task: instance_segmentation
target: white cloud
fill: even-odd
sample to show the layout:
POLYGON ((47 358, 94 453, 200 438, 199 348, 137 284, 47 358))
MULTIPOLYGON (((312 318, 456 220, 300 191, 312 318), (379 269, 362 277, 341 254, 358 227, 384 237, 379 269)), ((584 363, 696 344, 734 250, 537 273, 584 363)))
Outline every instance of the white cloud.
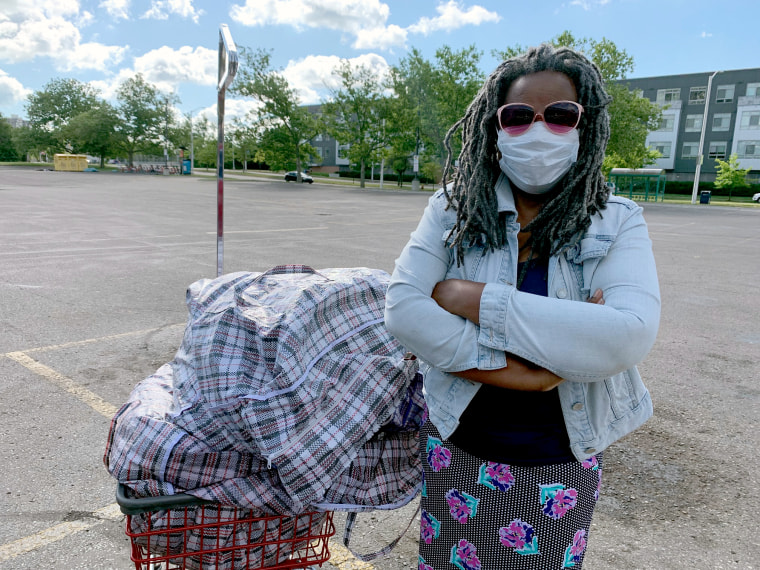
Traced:
POLYGON ((705 31, 703 31, 700 36, 702 38, 708 38, 713 36, 713 34, 705 31))
MULTIPOLYGON (((341 59, 336 56, 309 56, 301 60, 290 62, 282 73, 291 87, 297 89, 303 104, 318 104, 327 94, 329 89, 336 89, 340 87, 339 80, 334 74, 334 70, 340 65, 341 59)), ((389 69, 388 63, 382 56, 375 54, 366 54, 348 60, 352 66, 363 66, 373 70, 379 79, 384 79, 389 69)))
POLYGON ((126 20, 129 19, 129 9, 131 0, 103 0, 99 5, 99 7, 105 9, 112 18, 116 20, 122 19, 126 20))
POLYGON ((193 0, 153 0, 150 9, 141 16, 143 18, 149 18, 162 20, 166 20, 171 15, 177 15, 183 18, 188 18, 193 20, 193 22, 198 23, 200 16, 205 12, 202 10, 197 10, 193 5, 193 0))
POLYGON ((569 4, 572 6, 578 6, 582 8, 586 11, 590 10, 596 6, 602 6, 607 4, 612 0, 574 0, 569 4))
POLYGON ((497 13, 491 12, 480 6, 472 6, 468 8, 464 8, 460 3, 455 0, 450 0, 446 3, 439 4, 436 9, 439 15, 434 18, 423 17, 415 24, 409 27, 408 31, 414 33, 420 33, 426 35, 439 30, 449 31, 457 29, 467 25, 479 25, 486 22, 498 22, 501 18, 497 13))
POLYGON ((434 31, 456 29, 466 25, 479 25, 485 22, 499 22, 500 16, 479 6, 465 7, 456 0, 441 3, 436 9, 438 16, 434 18, 423 18, 408 28, 387 24, 390 13, 388 5, 378 0, 349 0, 337 2, 333 0, 245 0, 244 4, 234 4, 229 15, 236 21, 246 26, 287 25, 299 30, 307 28, 318 28, 338 31, 353 39, 352 47, 359 49, 377 49, 388 50, 393 47, 405 45, 409 33, 429 34, 434 31))
POLYGON ((32 93, 32 90, 26 88, 16 79, 0 69, 0 106, 12 106, 26 99, 26 97, 32 93))
POLYGON ((83 43, 79 27, 92 21, 92 15, 86 11, 80 11, 78 0, 53 0, 37 3, 3 0, 4 7, 0 15, 0 60, 14 64, 32 60, 38 57, 50 57, 58 70, 87 69, 104 70, 121 60, 126 47, 110 46, 98 43, 83 43))
POLYGON ((146 80, 157 85, 165 90, 167 85, 173 91, 179 83, 186 82, 212 86, 216 84, 217 70, 217 51, 201 47, 183 46, 176 50, 167 46, 163 46, 134 59, 134 71, 142 73, 146 80))

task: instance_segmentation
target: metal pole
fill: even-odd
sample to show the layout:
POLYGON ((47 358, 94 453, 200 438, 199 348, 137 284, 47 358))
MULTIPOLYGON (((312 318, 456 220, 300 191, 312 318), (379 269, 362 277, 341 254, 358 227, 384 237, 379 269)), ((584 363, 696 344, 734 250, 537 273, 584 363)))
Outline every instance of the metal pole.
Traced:
POLYGON ((191 163, 190 168, 190 173, 191 175, 194 165, 194 149, 193 126, 193 118, 191 113, 190 118, 190 139, 191 137, 190 159, 191 163))
MULTIPOLYGON (((380 173, 380 188, 383 189, 384 175, 384 162, 385 148, 383 148, 383 153, 381 158, 380 173)), ((385 144, 385 125, 386 121, 384 118, 382 122, 383 130, 383 144, 385 144)))
POLYGON ((232 82, 237 71, 238 65, 238 54, 237 49, 226 24, 221 24, 219 31, 218 68, 218 93, 217 110, 218 124, 217 169, 217 276, 221 276, 223 272, 223 218, 224 188, 223 184, 224 164, 224 107, 226 90, 232 82))
POLYGON ((699 181, 703 159, 703 151, 706 128, 708 117, 708 112, 711 95, 711 87, 713 79, 720 71, 716 71, 709 76, 707 88, 703 120, 696 164, 695 175, 692 193, 691 204, 696 204, 696 199, 699 185, 699 181))

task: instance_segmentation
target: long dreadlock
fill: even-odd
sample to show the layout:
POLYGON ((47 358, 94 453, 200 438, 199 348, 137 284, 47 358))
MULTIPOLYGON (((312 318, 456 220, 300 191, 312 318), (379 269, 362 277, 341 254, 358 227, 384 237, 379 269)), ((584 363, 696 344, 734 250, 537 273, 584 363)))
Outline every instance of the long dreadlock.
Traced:
POLYGON ((541 71, 556 71, 565 74, 572 80, 584 111, 579 129, 580 141, 578 160, 560 182, 561 188, 554 197, 544 205, 540 212, 523 230, 531 233, 530 246, 535 257, 547 257, 573 245, 590 225, 590 216, 605 208, 609 193, 601 171, 606 145, 609 138, 609 117, 606 108, 612 98, 604 91, 602 78, 596 66, 580 53, 568 48, 557 48, 545 43, 518 57, 509 59, 500 64, 488 78, 461 119, 449 130, 444 140, 448 155, 442 180, 448 180, 452 162, 451 136, 462 128, 462 148, 451 185, 443 188, 450 206, 457 210, 457 222, 452 234, 452 247, 457 247, 457 261, 462 263, 465 248, 476 239, 484 238, 486 247, 493 249, 505 245, 507 234, 505 224, 499 219, 495 184, 501 172, 498 162, 496 110, 504 103, 510 85, 519 77, 541 71))

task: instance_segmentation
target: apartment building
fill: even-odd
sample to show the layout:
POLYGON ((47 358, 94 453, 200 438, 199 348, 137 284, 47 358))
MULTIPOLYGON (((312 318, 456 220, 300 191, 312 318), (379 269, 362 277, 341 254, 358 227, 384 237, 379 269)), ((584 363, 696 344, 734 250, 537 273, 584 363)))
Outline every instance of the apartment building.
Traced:
POLYGON ((665 169, 668 180, 693 181, 696 169, 700 139, 704 128, 703 161, 699 180, 709 182, 716 178, 715 159, 727 159, 733 152, 738 155, 741 167, 751 169, 749 177, 751 181, 760 181, 760 68, 739 70, 722 70, 715 74, 708 94, 709 79, 713 72, 630 79, 624 81, 630 89, 640 91, 643 96, 663 107, 663 114, 659 129, 650 133, 647 138, 647 145, 656 149, 663 155, 651 166, 665 169))

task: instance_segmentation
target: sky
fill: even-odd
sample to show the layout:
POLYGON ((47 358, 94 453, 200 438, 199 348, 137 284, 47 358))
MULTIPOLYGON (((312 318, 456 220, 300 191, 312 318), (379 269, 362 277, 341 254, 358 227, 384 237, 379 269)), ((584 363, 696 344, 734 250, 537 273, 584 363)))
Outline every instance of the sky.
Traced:
MULTIPOLYGON (((26 98, 55 78, 73 78, 96 86, 103 98, 113 102, 118 84, 139 72, 162 90, 178 95, 177 111, 216 120, 217 50, 220 24, 227 24, 236 45, 271 50, 273 64, 299 92, 303 104, 320 103, 326 96, 334 68, 343 59, 372 68, 380 77, 416 47, 430 61, 443 45, 456 49, 473 46, 482 53, 481 68, 487 74, 498 64, 491 51, 517 45, 536 45, 568 30, 579 38, 609 39, 634 58, 635 67, 629 78, 760 67, 760 34, 757 26, 760 2, 753 0, 477 0, 0 0, 0 114, 25 117, 26 98)), ((226 96, 226 116, 242 116, 252 108, 253 101, 226 96)))

